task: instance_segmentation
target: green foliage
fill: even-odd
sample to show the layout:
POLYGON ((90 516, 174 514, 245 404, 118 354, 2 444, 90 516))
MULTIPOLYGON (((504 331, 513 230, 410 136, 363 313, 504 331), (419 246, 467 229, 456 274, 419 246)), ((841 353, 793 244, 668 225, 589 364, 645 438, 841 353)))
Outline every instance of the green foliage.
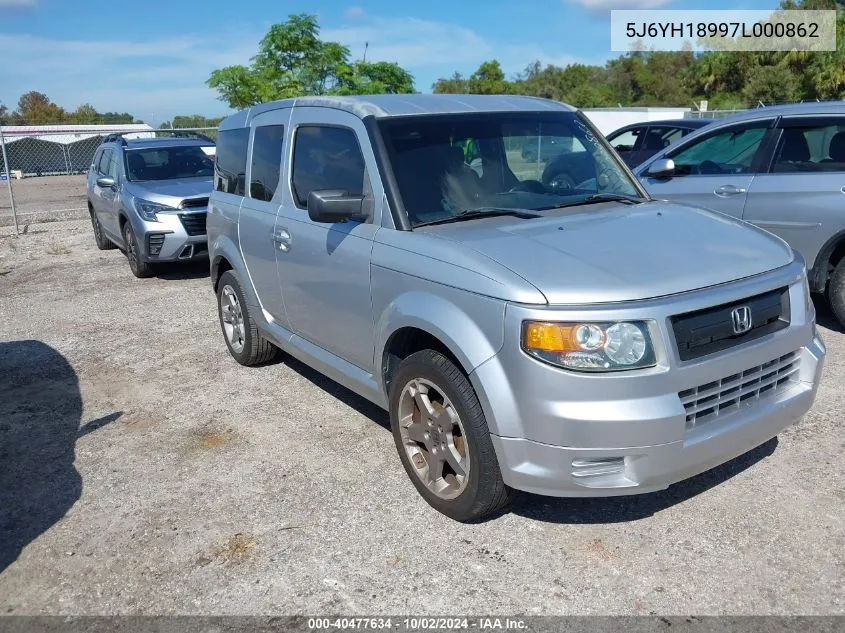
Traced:
POLYGON ((8 125, 33 125, 66 123, 75 124, 112 124, 131 123, 135 120, 131 114, 112 112, 100 113, 90 104, 83 104, 73 111, 69 111, 52 102, 46 94, 31 90, 20 97, 16 111, 9 113, 7 106, 0 104, 0 123, 8 125))
POLYGON ((485 61, 468 79, 457 73, 448 78, 438 79, 433 86, 434 93, 522 94, 555 99, 580 107, 625 106, 691 106, 703 99, 709 100, 709 109, 739 109, 752 106, 802 100, 845 99, 845 3, 841 0, 782 0, 781 9, 837 9, 837 50, 829 52, 676 52, 633 52, 611 60, 602 66, 577 64, 561 67, 533 62, 521 74, 509 80, 505 78, 497 61, 485 61))
POLYGON ((338 43, 321 41, 319 37, 319 27, 316 16, 307 14, 290 15, 286 22, 273 25, 260 43, 258 54, 252 58, 249 66, 229 66, 212 72, 206 84, 218 91, 220 99, 237 110, 259 103, 285 98, 307 95, 339 95, 389 93, 408 93, 414 90, 412 75, 397 64, 388 62, 350 62, 350 49, 338 43))

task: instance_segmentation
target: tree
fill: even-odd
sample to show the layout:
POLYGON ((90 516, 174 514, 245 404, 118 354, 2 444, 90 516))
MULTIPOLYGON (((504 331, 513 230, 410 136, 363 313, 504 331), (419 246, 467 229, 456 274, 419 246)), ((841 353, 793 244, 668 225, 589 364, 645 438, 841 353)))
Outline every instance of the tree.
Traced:
POLYGON ((8 123, 9 118, 9 112, 7 106, 0 102, 0 125, 4 125, 8 123))
POLYGON ((456 72, 449 78, 441 78, 435 81, 432 90, 434 93, 447 94, 464 94, 470 92, 468 82, 460 73, 456 72))
POLYGON ((66 120, 67 114, 64 109, 53 103, 49 99, 46 94, 34 91, 30 91, 21 96, 18 102, 17 114, 22 123, 27 124, 39 124, 58 123, 66 120))
POLYGON ((742 93, 746 100, 753 103, 760 102, 768 105, 793 101, 798 97, 799 84, 797 79, 786 66, 780 65, 758 67, 751 75, 742 93))
POLYGON ((94 124, 99 122, 99 114, 95 108, 90 104, 85 103, 79 106, 69 117, 70 121, 77 124, 94 124))
POLYGON ((382 93, 413 93, 413 76, 393 62, 350 62, 350 50, 337 42, 325 42, 319 39, 319 27, 316 16, 306 14, 290 15, 287 22, 273 25, 260 43, 258 54, 252 58, 249 66, 240 65, 214 70, 206 83, 218 91, 221 99, 237 110, 271 100, 307 95, 382 93))
POLYGON ((498 60, 484 61, 475 72, 470 77, 468 82, 470 93, 477 94, 508 94, 511 90, 511 84, 505 78, 504 73, 498 60))

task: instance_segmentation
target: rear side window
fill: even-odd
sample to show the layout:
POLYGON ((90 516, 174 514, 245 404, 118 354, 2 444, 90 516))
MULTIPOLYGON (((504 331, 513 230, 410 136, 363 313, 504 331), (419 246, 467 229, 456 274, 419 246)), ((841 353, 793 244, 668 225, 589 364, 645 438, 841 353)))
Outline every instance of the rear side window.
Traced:
POLYGON ((296 131, 294 146, 292 177, 292 185, 294 196, 298 206, 305 208, 310 191, 329 190, 344 190, 350 195, 364 195, 365 164, 361 150, 354 132, 347 128, 319 126, 301 126, 296 131))
POLYGON ((775 154, 772 171, 778 173, 799 173, 808 172, 845 171, 845 120, 841 119, 817 120, 811 124, 790 126, 783 129, 775 154))
POLYGON ((250 185, 250 197, 257 200, 271 201, 279 182, 284 134, 284 125, 268 125, 255 128, 252 151, 250 185))
POLYGON ((216 155, 215 190, 242 196, 245 195, 245 187, 247 152, 249 133, 248 127, 221 131, 218 135, 216 155))

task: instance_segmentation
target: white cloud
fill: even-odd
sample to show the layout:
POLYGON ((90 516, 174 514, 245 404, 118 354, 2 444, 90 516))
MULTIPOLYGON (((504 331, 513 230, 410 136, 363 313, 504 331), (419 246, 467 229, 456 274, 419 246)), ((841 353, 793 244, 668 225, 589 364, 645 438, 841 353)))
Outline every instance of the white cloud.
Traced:
POLYGON ((669 4, 674 0, 563 0, 566 2, 577 4, 591 10, 600 11, 618 9, 653 9, 662 7, 669 4))
POLYGON ((228 65, 246 63, 256 50, 260 34, 240 34, 236 37, 222 37, 218 39, 190 35, 149 40, 144 42, 125 40, 88 40, 54 39, 37 36, 0 33, 0 59, 15 59, 15 64, 0 64, 0 83, 3 87, 3 99, 10 108, 14 107, 18 96, 30 90, 45 92, 55 102, 70 110, 87 101, 101 111, 127 111, 144 120, 158 122, 177 114, 220 114, 228 111, 227 105, 216 100, 217 93, 204 85, 212 70, 228 65), (227 47, 225 42, 235 42, 227 47))
POLYGON ((363 18, 366 14, 365 10, 358 6, 352 6, 347 9, 344 14, 347 19, 351 20, 355 20, 363 18))

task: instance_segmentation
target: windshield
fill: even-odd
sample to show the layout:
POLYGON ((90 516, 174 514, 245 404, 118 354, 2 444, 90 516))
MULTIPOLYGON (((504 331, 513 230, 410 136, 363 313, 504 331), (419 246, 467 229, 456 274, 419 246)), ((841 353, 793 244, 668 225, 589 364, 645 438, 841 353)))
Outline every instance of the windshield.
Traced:
POLYGON ((575 113, 524 113, 520 112, 420 117, 382 120, 381 124, 400 194, 412 226, 436 222, 477 209, 516 209, 534 211, 574 205, 601 197, 623 196, 641 200, 641 192, 606 146, 575 113))
POLYGON ((214 160, 206 154, 200 146, 178 146, 176 147, 161 147, 126 150, 126 173, 130 181, 170 180, 174 179, 198 177, 212 177, 214 172, 214 160))

